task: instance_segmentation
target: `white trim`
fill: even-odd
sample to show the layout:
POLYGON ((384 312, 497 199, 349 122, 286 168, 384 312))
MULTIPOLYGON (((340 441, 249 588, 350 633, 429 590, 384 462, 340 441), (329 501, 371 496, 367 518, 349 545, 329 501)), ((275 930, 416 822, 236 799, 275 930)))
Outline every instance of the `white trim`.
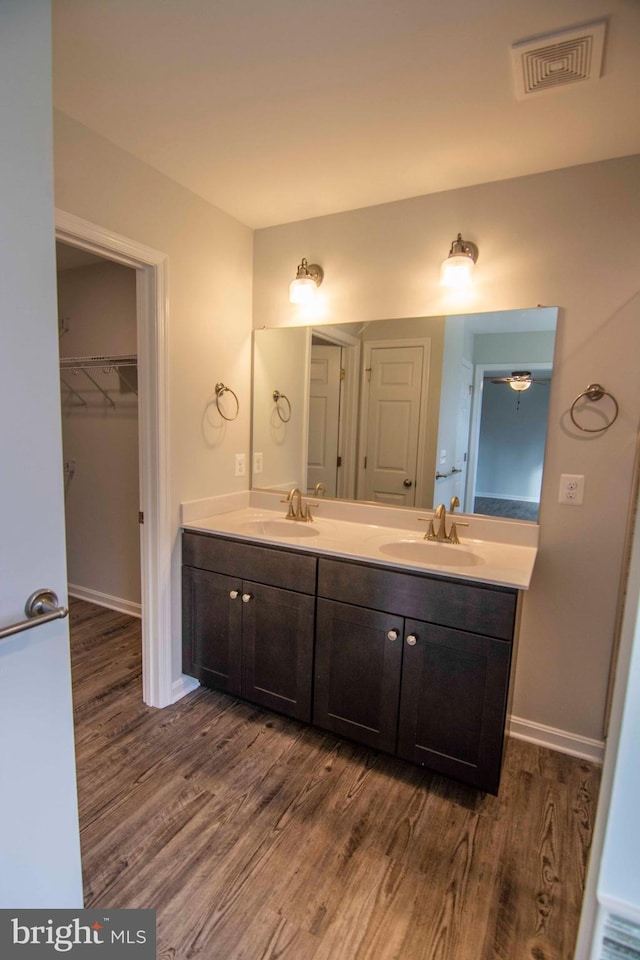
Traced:
POLYGON ((140 498, 146 521, 141 527, 142 656, 143 668, 143 699, 148 706, 162 707, 172 703, 171 640, 171 602, 170 575, 171 553, 171 523, 169 494, 168 313, 168 261, 166 255, 90 222, 56 209, 56 239, 136 269, 139 397, 140 498))
POLYGON ((505 494, 488 492, 481 492, 476 490, 475 498, 483 498, 524 502, 535 503, 539 503, 539 498, 505 494))
POLYGON ((588 738, 555 728, 513 716, 508 718, 508 734, 516 739, 523 740, 559 752, 572 756, 582 758, 598 764, 603 762, 605 742, 588 738))
POLYGON ((68 592, 69 596, 96 604, 136 618, 142 618, 142 609, 141 604, 78 585, 70 583, 68 585, 68 592))
POLYGON ((172 698, 171 702, 175 703, 200 686, 200 682, 194 678, 183 674, 179 679, 173 682, 172 687, 172 698))

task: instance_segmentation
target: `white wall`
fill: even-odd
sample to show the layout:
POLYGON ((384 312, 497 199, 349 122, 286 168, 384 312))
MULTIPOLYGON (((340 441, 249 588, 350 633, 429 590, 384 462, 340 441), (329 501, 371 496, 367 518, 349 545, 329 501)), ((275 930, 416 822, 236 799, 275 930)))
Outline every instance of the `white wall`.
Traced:
MULTIPOLYGON (((65 474, 65 502, 68 579, 73 591, 135 613, 140 604, 140 542, 138 512, 140 507, 138 457, 138 406, 136 392, 128 388, 115 368, 107 374, 96 367, 88 372, 108 392, 115 404, 113 408, 82 372, 65 371, 62 379, 85 399, 86 407, 63 386, 62 397, 63 452, 65 461, 74 461, 74 471, 65 474)), ((58 272, 58 312, 65 320, 66 331, 60 341, 60 357, 136 355, 136 275, 133 269, 111 262, 104 262, 58 272)), ((136 368, 123 368, 123 375, 135 388, 138 376, 136 368)))
POLYGON ((252 231, 67 116, 56 112, 54 118, 55 206, 169 255, 169 341, 170 493, 173 530, 175 537, 172 564, 173 679, 181 675, 180 570, 179 502, 246 488, 247 478, 234 477, 234 461, 237 451, 249 455, 251 300, 252 288, 252 231), (215 384, 221 380, 237 392, 241 411, 235 422, 222 422, 215 408, 215 384))
POLYGON ((257 231, 254 248, 254 326, 296 323, 296 310, 287 303, 288 284, 302 255, 324 267, 322 315, 327 322, 503 310, 544 305, 560 307, 550 405, 550 423, 540 517, 540 551, 530 591, 525 596, 513 710, 516 716, 586 738, 600 740, 622 558, 622 546, 630 493, 631 467, 640 406, 640 383, 636 370, 640 349, 640 232, 640 157, 632 157, 432 195, 257 231), (568 411, 573 398, 595 380, 614 391, 622 412, 613 428, 601 435, 584 435, 571 426, 568 411), (480 247, 474 286, 464 305, 439 286, 439 266, 458 230, 480 247), (556 503, 560 473, 586 475, 585 501, 581 509, 556 503))

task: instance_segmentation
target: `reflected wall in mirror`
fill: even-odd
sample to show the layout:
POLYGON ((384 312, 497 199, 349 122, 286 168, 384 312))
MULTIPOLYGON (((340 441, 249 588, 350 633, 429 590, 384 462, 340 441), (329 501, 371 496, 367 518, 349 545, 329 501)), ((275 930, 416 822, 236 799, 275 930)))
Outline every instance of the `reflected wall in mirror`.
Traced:
POLYGON ((457 495, 462 511, 537 521, 544 458, 557 312, 555 307, 458 316, 377 320, 366 323, 265 329, 254 332, 252 444, 252 488, 285 491, 295 486, 308 494, 428 509, 457 495))

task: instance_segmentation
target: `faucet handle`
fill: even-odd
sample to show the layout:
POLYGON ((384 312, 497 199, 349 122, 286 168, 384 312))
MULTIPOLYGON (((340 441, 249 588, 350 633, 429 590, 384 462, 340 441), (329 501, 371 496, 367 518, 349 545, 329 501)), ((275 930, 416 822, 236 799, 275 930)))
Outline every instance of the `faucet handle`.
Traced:
POLYGON ((434 524, 434 514, 430 517, 417 517, 417 521, 424 521, 429 523, 429 527, 425 533, 424 538, 426 540, 431 540, 436 539, 434 524))
POLYGON ((310 507, 317 507, 320 505, 317 503, 311 503, 307 501, 305 511, 304 517, 307 522, 313 522, 313 518, 310 511, 310 507))
POLYGON ((295 519, 295 514, 293 504, 293 499, 289 499, 289 497, 280 501, 280 502, 284 504, 288 504, 288 511, 286 517, 288 519, 295 519))
POLYGON ((456 544, 460 543, 457 533, 457 526, 469 527, 469 523, 455 520, 457 521, 452 521, 450 530, 449 535, 449 539, 451 543, 456 544))

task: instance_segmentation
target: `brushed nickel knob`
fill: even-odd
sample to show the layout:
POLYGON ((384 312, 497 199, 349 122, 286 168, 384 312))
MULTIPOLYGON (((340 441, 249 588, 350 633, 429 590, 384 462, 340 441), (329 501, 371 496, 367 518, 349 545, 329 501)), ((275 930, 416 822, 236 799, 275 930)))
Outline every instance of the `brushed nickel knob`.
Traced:
POLYGON ((249 593, 243 593, 242 596, 242 602, 244 603, 248 603, 252 599, 252 595, 249 593))
POLYGON ((411 634, 407 636, 406 641, 408 645, 412 646, 416 645, 417 641, 417 639, 416 635, 412 634, 411 634))
POLYGON ((234 600, 238 598, 239 594, 239 590, 234 589, 229 592, 229 594, 230 598, 234 600))
POLYGON ((387 635, 387 639, 391 641, 394 641, 398 639, 398 632, 396 629, 392 629, 388 631, 387 635))

